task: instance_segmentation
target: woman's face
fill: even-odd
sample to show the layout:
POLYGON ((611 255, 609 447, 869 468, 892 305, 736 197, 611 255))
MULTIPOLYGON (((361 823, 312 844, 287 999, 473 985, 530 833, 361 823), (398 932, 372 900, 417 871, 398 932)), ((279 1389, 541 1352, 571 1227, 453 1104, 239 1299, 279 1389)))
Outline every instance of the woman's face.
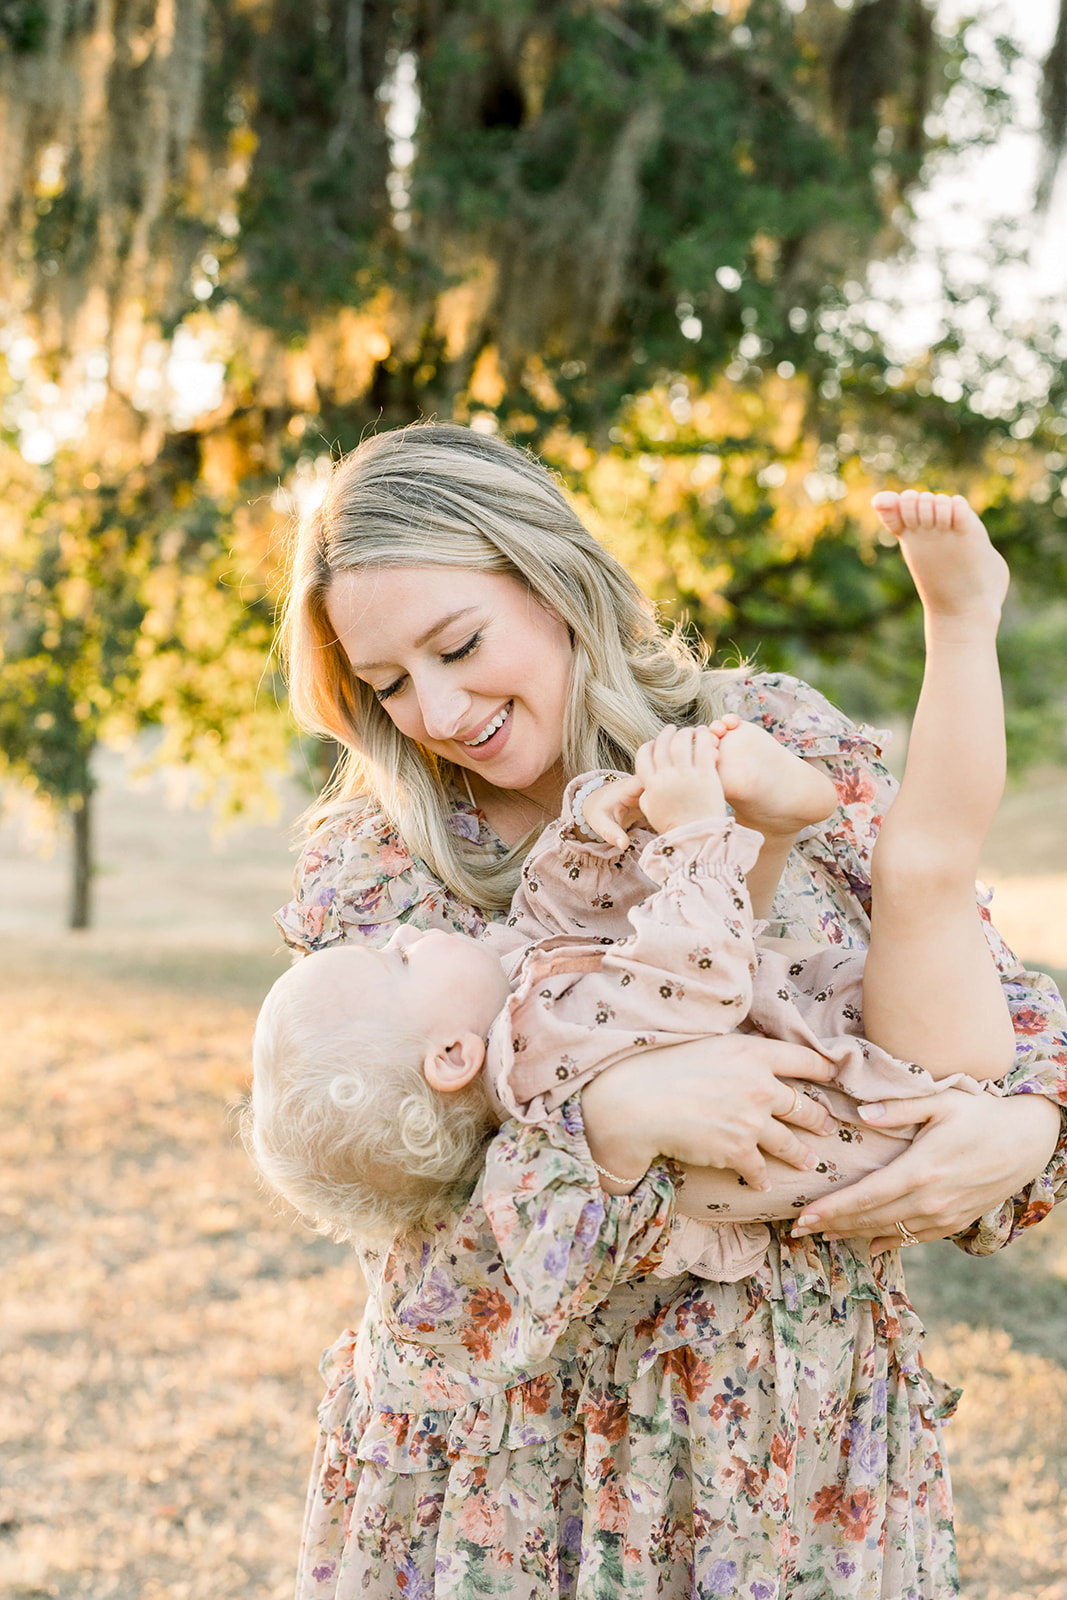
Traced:
POLYGON ((528 793, 543 780, 558 782, 572 650, 568 629, 518 581, 507 576, 449 567, 387 568, 337 574, 326 601, 329 618, 357 676, 372 688, 401 733, 497 788, 528 793))

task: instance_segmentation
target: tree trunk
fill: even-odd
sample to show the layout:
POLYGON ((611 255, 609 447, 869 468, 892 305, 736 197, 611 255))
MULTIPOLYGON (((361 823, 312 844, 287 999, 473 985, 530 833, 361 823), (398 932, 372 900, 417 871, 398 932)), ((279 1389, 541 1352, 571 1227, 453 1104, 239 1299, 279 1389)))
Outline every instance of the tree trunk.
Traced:
POLYGON ((87 929, 90 924, 92 863, 92 824, 91 789, 87 788, 71 805, 71 814, 73 834, 72 889, 70 927, 75 930, 87 929))

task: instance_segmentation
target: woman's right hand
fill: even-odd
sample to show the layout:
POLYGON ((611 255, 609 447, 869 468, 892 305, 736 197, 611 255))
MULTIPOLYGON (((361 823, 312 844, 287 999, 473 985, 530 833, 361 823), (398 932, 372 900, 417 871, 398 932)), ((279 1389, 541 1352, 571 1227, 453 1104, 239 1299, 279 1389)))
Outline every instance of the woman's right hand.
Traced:
POLYGON ((633 1187, 658 1154, 693 1166, 725 1168, 738 1172, 752 1189, 762 1189, 766 1182, 766 1154, 803 1171, 812 1169, 817 1158, 791 1128, 823 1134, 833 1128, 833 1119, 823 1107, 782 1080, 830 1081, 832 1068, 825 1058, 808 1048, 755 1035, 736 1033, 645 1050, 601 1072, 582 1092, 582 1107, 588 1141, 595 1162, 633 1187))

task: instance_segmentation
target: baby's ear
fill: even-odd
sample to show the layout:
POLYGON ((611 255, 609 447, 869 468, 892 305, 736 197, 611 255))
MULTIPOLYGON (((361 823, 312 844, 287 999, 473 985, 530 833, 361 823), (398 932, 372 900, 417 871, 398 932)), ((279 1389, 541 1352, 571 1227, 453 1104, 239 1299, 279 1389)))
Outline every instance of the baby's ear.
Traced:
POLYGON ((484 1040, 475 1033, 465 1033, 441 1050, 427 1052, 423 1062, 423 1073, 430 1087, 442 1093, 449 1093, 465 1087, 477 1077, 485 1059, 486 1050, 484 1040))

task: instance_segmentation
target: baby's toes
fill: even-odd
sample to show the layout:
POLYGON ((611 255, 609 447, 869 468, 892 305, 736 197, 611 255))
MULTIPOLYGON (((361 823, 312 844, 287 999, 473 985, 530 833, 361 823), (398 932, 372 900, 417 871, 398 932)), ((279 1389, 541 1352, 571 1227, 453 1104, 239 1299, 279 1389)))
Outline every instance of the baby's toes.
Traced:
POLYGON ((961 495, 954 495, 951 502, 952 514, 952 525, 957 533, 965 533, 986 532, 984 525, 978 515, 965 497, 961 495))
POLYGON ((878 492, 872 499, 872 506, 882 523, 891 534, 897 536, 905 529, 900 510, 900 496, 896 492, 886 490, 878 492))
POLYGON ((934 497, 934 510, 935 526, 939 532, 946 533, 952 530, 954 525, 953 513, 954 509, 953 497, 940 493, 934 497))
POLYGON ((920 494, 914 490, 906 490, 901 493, 899 498, 901 518, 905 529, 909 531, 915 531, 919 525, 919 508, 920 494))
POLYGON ((917 497, 917 518, 919 528, 924 531, 932 531, 936 526, 936 508, 935 497, 930 491, 922 491, 917 497))

